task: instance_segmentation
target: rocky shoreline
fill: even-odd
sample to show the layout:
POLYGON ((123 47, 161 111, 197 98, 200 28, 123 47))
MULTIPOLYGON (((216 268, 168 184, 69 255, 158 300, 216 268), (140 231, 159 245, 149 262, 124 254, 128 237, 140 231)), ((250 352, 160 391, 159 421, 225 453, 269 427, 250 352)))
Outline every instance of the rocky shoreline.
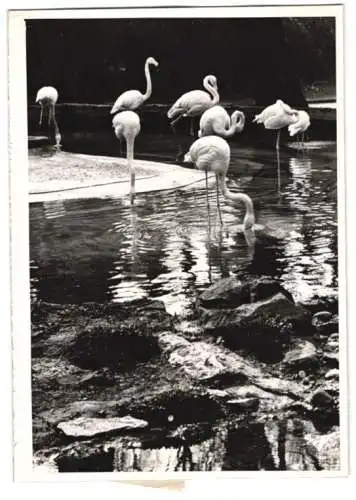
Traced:
POLYGON ((195 316, 183 322, 167 313, 162 302, 143 300, 128 304, 51 304, 35 300, 32 305, 32 383, 34 464, 58 471, 91 470, 140 470, 152 450, 165 450, 166 470, 244 470, 250 467, 267 470, 339 470, 339 370, 337 301, 324 302, 316 300, 309 304, 296 304, 289 292, 276 281, 267 277, 229 278, 216 282, 197 299, 195 316), (244 458, 238 461, 233 450, 244 439, 248 439, 244 458), (256 456, 252 464, 252 451, 256 456))

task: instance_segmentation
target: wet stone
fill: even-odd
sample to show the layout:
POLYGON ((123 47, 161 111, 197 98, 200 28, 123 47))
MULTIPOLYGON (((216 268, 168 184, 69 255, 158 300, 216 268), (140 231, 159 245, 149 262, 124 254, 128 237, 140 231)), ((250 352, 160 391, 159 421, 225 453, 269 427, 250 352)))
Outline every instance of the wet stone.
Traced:
POLYGON ((309 342, 310 341, 299 340, 293 348, 286 353, 283 360, 283 363, 290 366, 298 366, 308 364, 315 362, 317 358, 317 350, 313 343, 309 342))
POLYGON ((293 303, 293 296, 276 281, 268 277, 264 277, 245 279, 242 280, 230 275, 230 277, 222 279, 212 285, 200 295, 200 302, 203 307, 210 308, 227 308, 236 307, 245 304, 257 302, 261 300, 265 300, 279 293, 280 293, 293 303))
POLYGON ((320 325, 321 324, 328 322, 332 317, 332 313, 331 313, 328 311, 321 311, 319 312, 314 314, 312 320, 312 325, 316 327, 320 325))
POLYGON ((96 418, 80 417, 76 419, 60 423, 56 426, 68 436, 75 437, 89 437, 110 432, 145 428, 149 425, 146 421, 137 419, 130 416, 123 416, 125 417, 102 418, 96 418))
POLYGON ((325 379, 339 379, 339 370, 335 368, 330 370, 325 374, 325 379))

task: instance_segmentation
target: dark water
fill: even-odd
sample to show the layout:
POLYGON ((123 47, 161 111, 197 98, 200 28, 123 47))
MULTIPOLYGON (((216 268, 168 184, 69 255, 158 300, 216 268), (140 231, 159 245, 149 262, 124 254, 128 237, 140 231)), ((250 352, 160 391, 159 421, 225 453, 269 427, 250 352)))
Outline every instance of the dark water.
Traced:
MULTIPOLYGON (((198 294, 211 283, 225 276, 244 273, 263 274, 278 278, 297 300, 306 300, 315 295, 332 295, 337 293, 337 258, 336 165, 335 144, 319 143, 316 148, 303 153, 291 149, 282 151, 280 161, 281 181, 278 189, 275 151, 232 147, 232 158, 228 181, 231 190, 242 189, 254 199, 258 227, 254 236, 246 238, 240 227, 245 212, 242 206, 234 206, 222 200, 222 208, 224 227, 220 228, 217 217, 215 189, 209 191, 210 219, 207 213, 206 193, 203 185, 186 190, 138 194, 135 208, 130 206, 127 199, 88 199, 35 203, 30 206, 31 266, 31 291, 41 299, 60 303, 90 301, 125 301, 142 297, 163 299, 169 312, 188 314, 198 294)), ((159 158, 167 156, 171 153, 171 141, 167 140, 156 153, 159 158)))

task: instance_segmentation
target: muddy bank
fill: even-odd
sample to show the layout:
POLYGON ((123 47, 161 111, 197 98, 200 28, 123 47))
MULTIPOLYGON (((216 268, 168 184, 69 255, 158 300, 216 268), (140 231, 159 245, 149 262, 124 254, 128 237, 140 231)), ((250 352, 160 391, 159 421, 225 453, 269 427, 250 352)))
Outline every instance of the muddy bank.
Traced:
POLYGON ((36 463, 57 471, 108 470, 314 470, 339 468, 338 348, 337 317, 335 311, 295 304, 292 297, 275 281, 262 278, 241 281, 229 278, 216 283, 197 300, 195 315, 182 321, 166 313, 163 303, 144 299, 131 304, 97 303, 58 305, 37 301, 32 304, 32 349, 33 441, 36 463), (261 356, 261 344, 270 352, 266 359, 261 356))

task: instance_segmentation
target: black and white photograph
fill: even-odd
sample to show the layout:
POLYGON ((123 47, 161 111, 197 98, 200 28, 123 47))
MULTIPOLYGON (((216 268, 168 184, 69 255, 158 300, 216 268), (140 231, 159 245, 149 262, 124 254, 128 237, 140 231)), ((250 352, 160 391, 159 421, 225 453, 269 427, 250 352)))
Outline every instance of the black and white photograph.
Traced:
POLYGON ((155 478, 188 478, 200 473, 244 476, 264 472, 333 476, 347 471, 346 349, 344 233, 343 78, 343 6, 238 8, 234 7, 9 11, 9 47, 11 171, 12 276, 16 466, 26 477, 155 478))

